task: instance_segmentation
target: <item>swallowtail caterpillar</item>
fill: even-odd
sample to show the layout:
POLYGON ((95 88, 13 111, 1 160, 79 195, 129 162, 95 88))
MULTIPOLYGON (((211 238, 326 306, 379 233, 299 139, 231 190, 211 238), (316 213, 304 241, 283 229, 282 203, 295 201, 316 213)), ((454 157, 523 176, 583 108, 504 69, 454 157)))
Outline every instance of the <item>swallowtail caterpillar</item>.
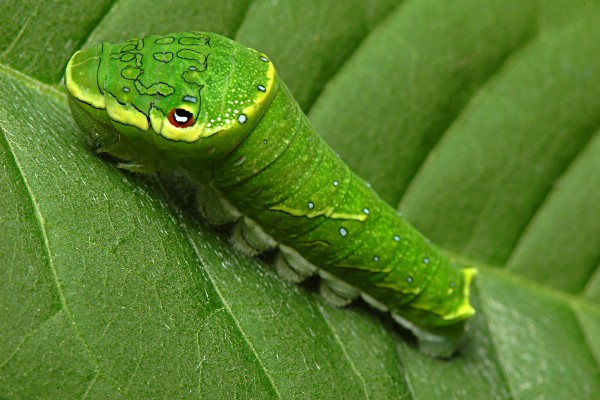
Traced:
POLYGON ((345 305, 358 296, 377 309, 390 312, 393 318, 417 337, 420 349, 432 356, 447 357, 457 349, 467 319, 475 313, 469 302, 469 287, 476 270, 456 267, 346 166, 315 132, 266 55, 216 34, 193 32, 132 39, 120 44, 102 43, 96 47, 75 53, 67 65, 65 79, 74 118, 101 151, 120 159, 119 168, 144 173, 182 168, 205 189, 199 191, 199 206, 208 220, 214 223, 234 222, 233 242, 251 254, 275 247, 277 269, 284 278, 298 282, 313 274, 321 276, 321 292, 332 304, 345 305))

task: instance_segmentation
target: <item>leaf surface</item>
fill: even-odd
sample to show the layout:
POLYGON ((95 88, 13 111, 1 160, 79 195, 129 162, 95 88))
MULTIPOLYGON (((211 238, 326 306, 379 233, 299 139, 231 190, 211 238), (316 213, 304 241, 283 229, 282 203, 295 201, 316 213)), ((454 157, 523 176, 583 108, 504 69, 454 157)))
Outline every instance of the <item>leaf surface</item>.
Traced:
POLYGON ((333 2, 321 1, 223 1, 187 2, 122 0, 83 6, 80 2, 5 2, 0 4, 0 191, 0 397, 5 398, 219 398, 486 399, 593 398, 600 390, 600 100, 600 3, 553 0, 547 2, 395 0, 333 2), (249 258, 237 253, 227 241, 228 231, 207 226, 192 205, 193 189, 174 176, 141 177, 125 174, 92 153, 71 116, 60 77, 73 51, 102 41, 187 30, 212 31, 227 35, 268 54, 317 129, 348 164, 431 239, 480 272, 474 284, 473 302, 476 310, 459 355, 447 361, 433 360, 416 351, 414 340, 388 318, 360 303, 343 310, 330 307, 318 294, 314 280, 299 286, 286 283, 275 274, 269 257, 249 258))

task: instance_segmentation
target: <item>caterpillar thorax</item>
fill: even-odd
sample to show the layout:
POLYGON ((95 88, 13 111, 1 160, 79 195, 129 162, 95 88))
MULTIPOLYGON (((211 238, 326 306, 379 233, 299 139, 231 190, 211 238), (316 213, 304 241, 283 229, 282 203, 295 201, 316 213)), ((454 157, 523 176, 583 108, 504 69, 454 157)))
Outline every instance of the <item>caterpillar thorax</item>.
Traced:
POLYGON ((127 162, 143 163, 149 167, 156 165, 156 156, 173 160, 183 159, 204 163, 217 159, 228 153, 244 139, 260 119, 277 91, 278 81, 274 67, 266 56, 221 36, 201 33, 186 33, 164 36, 150 36, 139 39, 132 39, 120 44, 103 43, 94 48, 77 52, 67 66, 65 82, 77 107, 81 108, 87 113, 77 113, 84 118, 88 116, 115 127, 115 134, 98 137, 100 144, 127 162))

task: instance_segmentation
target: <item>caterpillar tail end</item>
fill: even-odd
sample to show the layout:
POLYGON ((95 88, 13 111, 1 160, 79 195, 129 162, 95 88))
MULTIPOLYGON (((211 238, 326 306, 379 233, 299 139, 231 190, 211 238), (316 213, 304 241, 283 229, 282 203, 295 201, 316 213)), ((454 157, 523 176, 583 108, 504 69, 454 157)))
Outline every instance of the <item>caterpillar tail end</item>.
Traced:
POLYGON ((395 314, 392 314, 393 319, 402 326, 412 332, 418 340, 418 347, 421 352, 433 358, 448 358, 455 354, 459 347, 462 339, 467 320, 463 320, 451 325, 434 329, 424 329, 395 314))
POLYGON ((473 279, 477 272, 475 268, 464 268, 459 272, 462 276, 463 284, 462 292, 459 297, 453 308, 447 312, 440 315, 429 324, 422 325, 418 325, 408 319, 394 313, 391 314, 395 321, 412 332, 418 340, 418 347, 421 352, 435 358, 448 358, 455 354, 460 346, 468 319, 475 314, 475 310, 470 303, 470 286, 473 279))

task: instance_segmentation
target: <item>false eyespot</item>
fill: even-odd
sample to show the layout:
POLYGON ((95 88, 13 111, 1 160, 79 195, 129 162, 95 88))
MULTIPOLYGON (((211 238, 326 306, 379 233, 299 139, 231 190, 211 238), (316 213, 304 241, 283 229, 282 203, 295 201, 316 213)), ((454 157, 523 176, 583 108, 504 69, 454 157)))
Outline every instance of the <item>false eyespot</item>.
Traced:
POLYGON ((175 108, 170 111, 167 116, 168 120, 174 127, 181 128, 186 128, 194 124, 195 121, 192 113, 185 109, 181 108, 175 108))

